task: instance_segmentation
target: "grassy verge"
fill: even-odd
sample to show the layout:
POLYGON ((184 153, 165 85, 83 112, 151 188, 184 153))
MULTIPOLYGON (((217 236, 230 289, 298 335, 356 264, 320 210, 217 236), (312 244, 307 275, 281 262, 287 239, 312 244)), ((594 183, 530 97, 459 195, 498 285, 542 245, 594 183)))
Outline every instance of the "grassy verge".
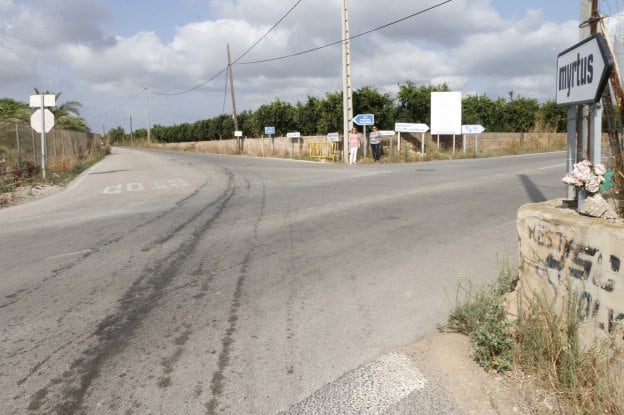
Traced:
MULTIPOLYGON (((110 146, 101 146, 90 151, 79 158, 75 157, 61 157, 57 158, 47 166, 45 179, 42 178, 42 174, 41 167, 30 163, 24 168, 19 171, 11 172, 0 176, 0 195, 7 194, 10 196, 18 187, 44 184, 59 185, 65 185, 81 173, 110 153, 110 146)), ((1 205, 4 198, 0 198, 1 205)))
POLYGON ((579 330, 583 321, 583 304, 580 294, 569 289, 565 298, 553 299, 537 292, 513 293, 519 297, 517 314, 512 320, 508 311, 507 301, 517 279, 511 272, 509 267, 503 267, 495 284, 479 288, 466 281, 460 281, 456 295, 456 305, 451 312, 448 323, 440 329, 456 331, 470 336, 474 346, 474 358, 486 369, 501 372, 512 370, 530 377, 542 388, 551 392, 557 399, 558 413, 571 414, 624 414, 624 365, 623 354, 624 344, 621 337, 605 337, 584 345, 579 338, 579 330))
POLYGON ((49 174, 47 178, 47 181, 52 184, 56 184, 65 185, 86 170, 109 154, 111 150, 110 145, 88 153, 83 159, 71 158, 60 158, 53 164, 48 167, 49 174))

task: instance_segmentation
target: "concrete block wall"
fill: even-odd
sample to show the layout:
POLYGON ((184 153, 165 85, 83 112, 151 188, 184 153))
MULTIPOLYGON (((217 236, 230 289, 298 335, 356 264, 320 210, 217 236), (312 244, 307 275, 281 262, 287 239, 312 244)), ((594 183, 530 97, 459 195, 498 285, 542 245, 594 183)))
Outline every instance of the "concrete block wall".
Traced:
POLYGON ((565 285, 567 281, 571 282, 573 289, 581 292, 585 316, 584 327, 594 333, 622 334, 621 327, 624 322, 624 224, 621 220, 611 221, 605 219, 582 216, 573 209, 565 207, 564 200, 552 200, 547 202, 523 205, 519 210, 517 217, 517 227, 519 242, 520 282, 526 286, 534 287, 540 286, 554 296, 564 295, 568 292, 565 285))

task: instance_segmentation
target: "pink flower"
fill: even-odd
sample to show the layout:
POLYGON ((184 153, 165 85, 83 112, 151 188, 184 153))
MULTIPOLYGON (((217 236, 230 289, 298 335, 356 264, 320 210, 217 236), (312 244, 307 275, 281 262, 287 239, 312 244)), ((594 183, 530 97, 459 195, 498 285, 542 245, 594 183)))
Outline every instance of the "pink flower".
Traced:
POLYGON ((589 177, 589 176, 591 172, 591 164, 588 160, 584 160, 574 165, 574 171, 581 175, 583 176, 581 177, 589 177))
POLYGON ((580 187, 583 184, 579 179, 572 175, 568 174, 566 174, 566 175, 562 180, 564 183, 580 187))
POLYGON ((587 182, 585 186, 587 191, 593 193, 598 192, 600 188, 601 178, 602 177, 596 176, 592 176, 587 182))
POLYGON ((605 174, 606 173, 606 169, 604 165, 600 163, 596 163, 594 167, 594 173, 599 176, 601 176, 605 174))

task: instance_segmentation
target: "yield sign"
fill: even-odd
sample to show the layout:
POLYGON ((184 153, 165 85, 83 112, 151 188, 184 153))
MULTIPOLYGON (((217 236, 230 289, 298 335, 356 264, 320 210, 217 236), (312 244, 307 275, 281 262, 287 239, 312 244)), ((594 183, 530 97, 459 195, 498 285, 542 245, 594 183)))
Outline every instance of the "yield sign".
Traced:
POLYGON ((45 130, 45 134, 50 131, 54 125, 54 114, 47 109, 43 109, 43 121, 42 118, 42 109, 38 109, 31 115, 31 126, 36 132, 41 133, 45 130))

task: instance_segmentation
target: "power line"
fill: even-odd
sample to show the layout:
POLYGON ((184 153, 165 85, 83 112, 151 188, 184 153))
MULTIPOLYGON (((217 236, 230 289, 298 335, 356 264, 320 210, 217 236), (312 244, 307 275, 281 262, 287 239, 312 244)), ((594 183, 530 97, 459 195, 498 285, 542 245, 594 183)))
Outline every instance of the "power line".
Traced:
POLYGON ((267 32, 263 35, 251 46, 243 53, 239 57, 235 59, 233 63, 235 64, 254 48, 284 20, 301 2, 303 0, 299 0, 287 11, 285 15, 280 18, 267 32))
MULTIPOLYGON (((235 63, 243 57, 259 44, 269 34, 297 7, 303 0, 298 0, 272 27, 253 44, 242 54, 233 62, 235 63)), ((215 79, 224 72, 227 71, 227 66, 209 79, 189 89, 173 93, 158 92, 150 88, 147 89, 155 94, 160 95, 172 96, 185 94, 193 91, 203 86, 209 82, 215 79)))
MULTIPOLYGON (((253 49, 287 17, 303 0, 298 0, 275 24, 242 54, 234 60, 233 64, 244 65, 249 65, 282 60, 310 53, 343 43, 343 40, 332 42, 325 45, 283 56, 253 61, 243 62, 237 62, 241 59, 253 49)), ((210 78, 191 88, 182 91, 169 93, 155 90, 149 87, 144 88, 130 99, 114 109, 105 112, 93 118, 96 118, 117 110, 126 105, 145 91, 151 92, 157 95, 166 96, 173 96, 182 95, 196 90, 212 81, 228 70, 227 65, 210 78)), ((361 33, 351 36, 348 40, 359 38, 399 23, 425 13, 452 2, 454 0, 446 0, 432 6, 409 15, 361 33)))
POLYGON ((131 102, 143 93, 148 88, 145 88, 133 95, 126 101, 113 109, 108 110, 92 117, 90 117, 96 119, 108 114, 119 110, 131 102))
MULTIPOLYGON (((454 0, 447 0, 402 18, 364 32, 352 36, 347 40, 350 40, 358 38, 380 30, 425 13, 453 1, 454 0)), ((339 40, 328 44, 303 51, 279 57, 271 58, 260 60, 245 62, 239 62, 238 65, 247 65, 277 61, 306 54, 343 43, 343 40, 339 40)))
POLYGON ((171 93, 157 91, 151 88, 147 88, 145 89, 157 95, 169 96, 173 96, 185 94, 193 91, 198 89, 208 83, 215 79, 226 71, 227 71, 227 66, 213 76, 207 80, 191 88, 182 91, 171 93))

